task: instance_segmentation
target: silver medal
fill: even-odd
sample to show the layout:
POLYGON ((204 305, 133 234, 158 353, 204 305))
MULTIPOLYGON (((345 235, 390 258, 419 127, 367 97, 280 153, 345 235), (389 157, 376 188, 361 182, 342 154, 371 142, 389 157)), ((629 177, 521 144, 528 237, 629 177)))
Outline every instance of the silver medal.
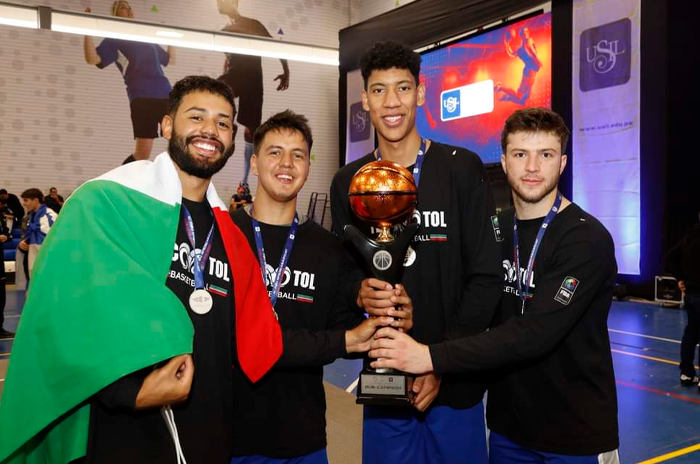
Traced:
POLYGON ((417 257, 415 250, 410 246, 409 246, 407 250, 407 252, 405 256, 403 266, 406 267, 410 267, 415 261, 417 257))
POLYGON ((189 304, 192 311, 199 315, 203 315, 208 313, 212 309, 213 305, 213 299, 210 293, 203 289, 195 289, 191 294, 189 298, 189 304))

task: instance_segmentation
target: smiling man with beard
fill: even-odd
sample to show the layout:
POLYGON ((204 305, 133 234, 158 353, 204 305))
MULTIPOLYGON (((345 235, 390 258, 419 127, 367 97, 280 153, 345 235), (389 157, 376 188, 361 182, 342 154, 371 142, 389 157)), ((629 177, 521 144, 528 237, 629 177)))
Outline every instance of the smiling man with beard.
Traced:
POLYGON ((83 185, 66 203, 36 265, 36 276, 14 347, 0 411, 0 462, 31 462, 146 463, 217 463, 227 463, 231 452, 231 366, 235 363, 252 383, 261 378, 281 355, 281 332, 260 276, 258 265, 240 230, 235 226, 210 180, 233 153, 235 130, 233 97, 229 86, 208 77, 190 76, 176 83, 169 97, 169 111, 161 123, 170 147, 153 161, 138 161, 119 168, 83 185))

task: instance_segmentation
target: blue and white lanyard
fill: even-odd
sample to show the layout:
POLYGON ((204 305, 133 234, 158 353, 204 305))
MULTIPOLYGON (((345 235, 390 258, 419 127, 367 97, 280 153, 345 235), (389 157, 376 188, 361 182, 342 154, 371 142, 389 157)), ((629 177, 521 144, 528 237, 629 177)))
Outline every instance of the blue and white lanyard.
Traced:
POLYGON ((215 226, 215 222, 214 220, 199 255, 196 251, 195 231, 192 217, 184 204, 182 204, 182 208, 185 218, 185 227, 187 236, 193 251, 194 261, 194 266, 193 266, 195 281, 195 289, 205 289, 204 274, 204 269, 206 265, 208 257, 212 248, 213 241, 212 239, 215 226))
MULTIPOLYGON (((272 293, 270 297, 271 304, 273 308, 275 307, 282 278, 285 272, 293 246, 299 223, 298 215, 295 211, 294 219, 290 227, 289 232, 280 261, 273 286, 272 293)), ((266 282, 266 259, 260 225, 257 220, 253 217, 253 209, 251 208, 250 212, 254 233, 259 262, 263 278, 263 282, 266 282)))
MULTIPOLYGON (((421 137, 421 143, 414 166, 412 173, 413 175, 416 187, 418 187, 423 163, 425 159, 426 148, 427 140, 421 137)), ((382 157, 378 147, 376 153, 377 160, 381 160, 382 157)))
POLYGON ((562 197, 559 192, 551 209, 546 216, 538 232, 528 260, 528 264, 523 280, 520 270, 520 260, 519 245, 517 223, 517 217, 514 213, 514 238, 513 236, 516 273, 516 279, 519 296, 522 302, 521 311, 523 315, 526 301, 531 299, 533 295, 529 292, 529 285, 533 270, 535 258, 545 233, 549 225, 556 215, 562 202, 562 197), (524 290, 523 287, 523 281, 524 279, 524 290))

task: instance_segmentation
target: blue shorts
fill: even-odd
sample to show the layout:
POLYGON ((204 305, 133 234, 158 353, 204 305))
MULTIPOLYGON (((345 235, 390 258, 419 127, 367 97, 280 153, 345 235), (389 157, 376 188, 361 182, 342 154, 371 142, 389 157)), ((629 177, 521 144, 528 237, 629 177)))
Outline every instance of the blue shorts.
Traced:
POLYGON ((479 403, 468 409, 455 409, 444 406, 430 408, 425 414, 411 408, 398 408, 365 406, 363 428, 363 464, 389 463, 394 464, 432 464, 488 464, 483 403, 479 403))
POLYGON ((282 459, 256 455, 235 457, 231 459, 230 464, 328 464, 328 459, 326 450, 325 448, 318 451, 308 454, 292 458, 286 458, 282 459))
POLYGON ((596 455, 589 455, 585 456, 577 455, 564 455, 538 451, 519 445, 502 435, 492 432, 489 437, 490 457, 490 464, 605 464, 619 464, 619 460, 618 451, 616 450, 596 455))

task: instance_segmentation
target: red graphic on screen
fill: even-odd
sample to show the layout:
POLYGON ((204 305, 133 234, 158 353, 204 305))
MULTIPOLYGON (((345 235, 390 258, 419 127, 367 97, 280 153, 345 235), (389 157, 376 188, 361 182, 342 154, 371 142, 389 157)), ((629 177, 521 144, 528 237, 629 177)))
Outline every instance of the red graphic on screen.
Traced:
POLYGON ((419 113, 417 123, 421 134, 437 141, 467 148, 475 152, 487 163, 501 162, 500 134, 506 118, 516 110, 525 107, 551 107, 551 12, 516 22, 423 54, 420 81, 426 86, 426 102, 419 113), (441 92, 490 79, 494 83, 494 110, 489 113, 441 122, 441 92))

